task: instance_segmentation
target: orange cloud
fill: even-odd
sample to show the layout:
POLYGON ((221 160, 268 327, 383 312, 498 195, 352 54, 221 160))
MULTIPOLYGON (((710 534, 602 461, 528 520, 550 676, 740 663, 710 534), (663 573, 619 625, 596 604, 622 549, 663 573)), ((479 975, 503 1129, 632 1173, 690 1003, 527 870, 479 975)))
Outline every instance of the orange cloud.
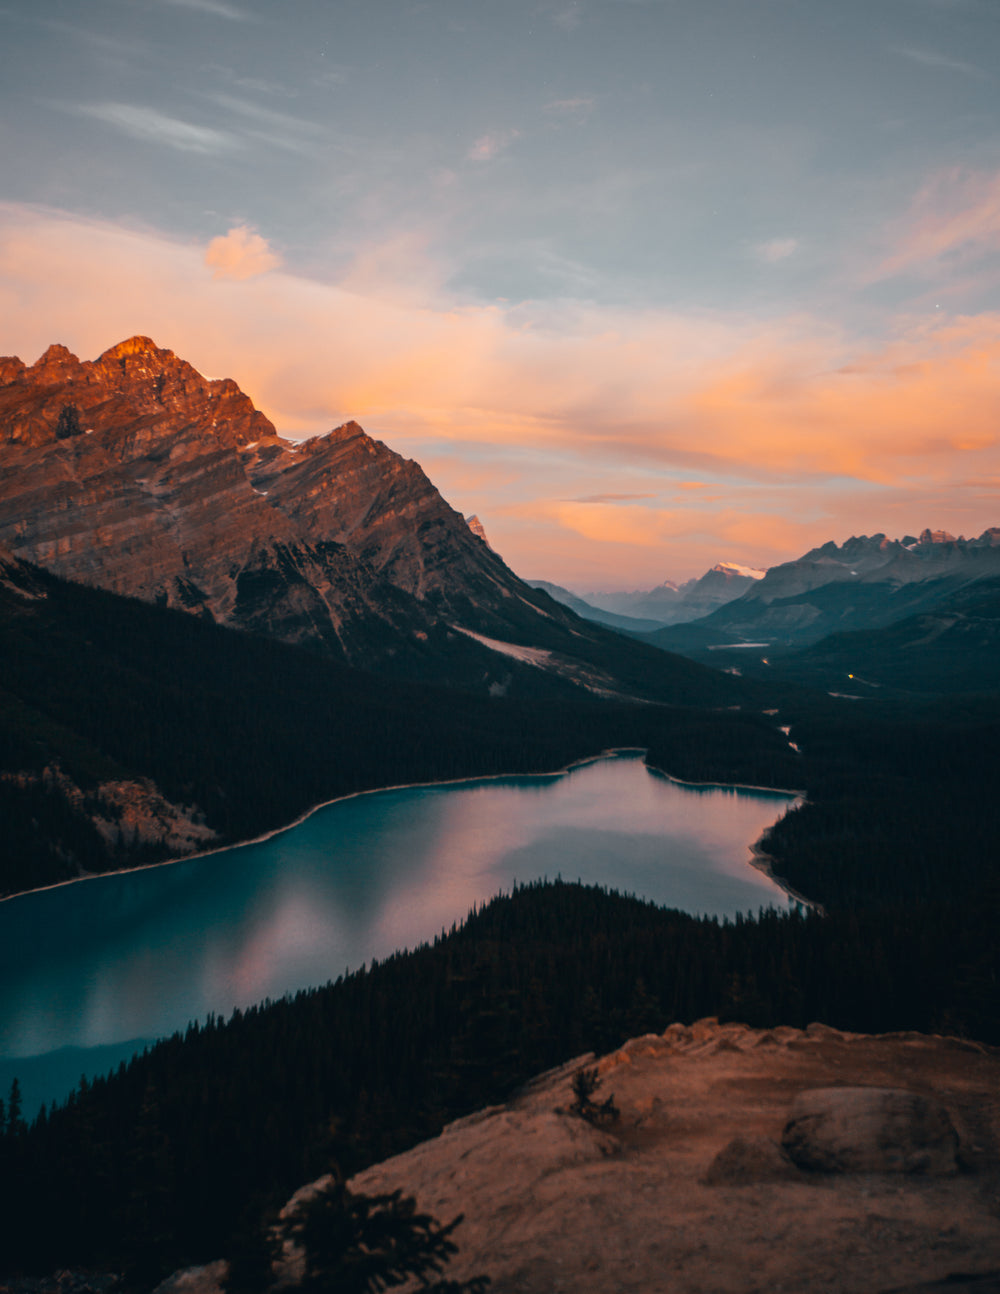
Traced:
POLYGON ((205 264, 213 270, 213 278, 243 280, 255 277, 280 266, 282 262, 280 256, 273 252, 266 240, 243 224, 233 228, 225 235, 214 238, 209 244, 204 257, 205 264))

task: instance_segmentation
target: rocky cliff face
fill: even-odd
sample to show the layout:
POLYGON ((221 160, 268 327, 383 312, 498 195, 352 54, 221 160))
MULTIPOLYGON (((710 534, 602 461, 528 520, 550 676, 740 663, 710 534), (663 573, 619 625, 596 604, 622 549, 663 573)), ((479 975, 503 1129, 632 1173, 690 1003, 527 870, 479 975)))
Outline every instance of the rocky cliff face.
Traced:
POLYGON ((552 604, 518 580, 439 494, 416 463, 404 460, 352 422, 298 446, 284 439, 231 380, 212 381, 146 337, 134 337, 83 363, 62 346, 53 346, 30 368, 15 358, 0 359, 0 540, 16 557, 45 566, 60 576, 194 612, 222 623, 322 648, 366 666, 420 652, 429 636, 448 634, 452 621, 503 640, 553 618, 552 604))

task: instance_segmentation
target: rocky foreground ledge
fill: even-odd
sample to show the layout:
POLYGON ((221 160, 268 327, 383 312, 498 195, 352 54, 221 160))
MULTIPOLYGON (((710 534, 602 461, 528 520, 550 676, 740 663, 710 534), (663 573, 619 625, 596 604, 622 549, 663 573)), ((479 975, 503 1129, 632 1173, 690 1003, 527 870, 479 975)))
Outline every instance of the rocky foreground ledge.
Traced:
POLYGON ((778 1291, 856 1294, 913 1289, 1000 1291, 1000 1050, 954 1039, 910 1034, 871 1036, 842 1033, 821 1025, 763 1031, 709 1019, 634 1040, 598 1061, 586 1056, 538 1079, 506 1106, 491 1108, 446 1127, 442 1135, 358 1175, 350 1187, 366 1194, 401 1188, 441 1221, 465 1213, 448 1277, 464 1279, 482 1271, 491 1275, 495 1294, 607 1294, 612 1290, 648 1294, 774 1294, 778 1291), (594 1126, 572 1112, 574 1073, 595 1063, 601 1080, 595 1099, 612 1094, 621 1117, 610 1127, 594 1126))
MULTIPOLYGON (((504 1106, 492 1107, 450 1125, 438 1137, 358 1174, 349 1187, 373 1195, 400 1188, 443 1223, 465 1214, 455 1238, 461 1249, 446 1270, 452 1280, 490 1274, 492 1294, 879 1294, 938 1290, 961 1294, 1000 1292, 1000 1050, 961 1040, 907 1033, 872 1036, 839 1032, 823 1025, 762 1031, 708 1019, 633 1040, 599 1060, 587 1055, 538 1078, 504 1106), (592 1066, 601 1080, 594 1101, 613 1095, 620 1116, 613 1123, 589 1122, 574 1111, 573 1077, 592 1066)), ((176 1275, 160 1289, 177 1294, 211 1294, 225 1268, 221 1263, 176 1275)), ((293 1285, 301 1262, 287 1245, 277 1287, 293 1285)), ((298 1191, 282 1213, 286 1221, 326 1178, 298 1191)))

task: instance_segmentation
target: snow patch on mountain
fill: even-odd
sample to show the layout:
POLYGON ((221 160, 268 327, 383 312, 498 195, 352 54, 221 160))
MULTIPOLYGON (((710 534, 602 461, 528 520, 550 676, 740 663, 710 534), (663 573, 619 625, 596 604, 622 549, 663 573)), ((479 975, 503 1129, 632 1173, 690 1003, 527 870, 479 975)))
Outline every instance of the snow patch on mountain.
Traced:
POLYGON ((721 562, 711 569, 723 573, 730 572, 743 577, 755 580, 761 579, 767 574, 766 569, 754 568, 731 562, 721 562))
POLYGON ((455 629, 494 651, 525 663, 541 668, 547 668, 551 662, 552 652, 546 649, 534 648, 497 640, 455 624, 455 629))

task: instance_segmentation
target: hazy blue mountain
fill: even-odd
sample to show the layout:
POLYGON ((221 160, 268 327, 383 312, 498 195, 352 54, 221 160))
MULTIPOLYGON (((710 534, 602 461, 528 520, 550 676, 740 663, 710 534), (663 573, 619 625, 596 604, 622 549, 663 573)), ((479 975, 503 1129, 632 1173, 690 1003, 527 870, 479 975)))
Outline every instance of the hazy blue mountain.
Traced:
POLYGON ((662 627, 665 622, 657 619, 642 619, 609 611, 593 605, 559 585, 542 580, 527 580, 532 587, 545 592, 556 601, 569 608, 582 618, 620 630, 638 633, 650 632, 662 627))
POLYGON ((603 610, 631 617, 657 620, 662 624, 681 623, 696 619, 737 598, 764 576, 765 572, 730 562, 721 562, 700 577, 678 584, 668 580, 650 591, 587 593, 587 603, 603 610))

